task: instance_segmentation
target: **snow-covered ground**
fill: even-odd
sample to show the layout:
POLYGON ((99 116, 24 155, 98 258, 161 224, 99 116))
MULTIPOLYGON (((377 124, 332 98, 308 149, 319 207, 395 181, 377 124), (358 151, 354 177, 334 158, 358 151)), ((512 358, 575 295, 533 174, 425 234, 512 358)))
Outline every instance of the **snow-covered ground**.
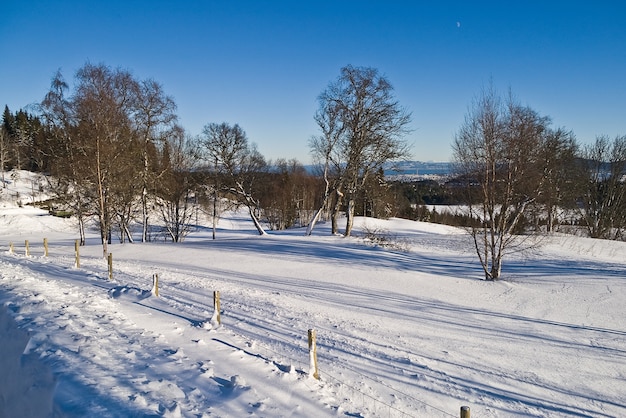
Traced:
POLYGON ((369 244, 365 239, 333 237, 324 223, 308 238, 301 229, 258 236, 245 216, 234 213, 221 219, 215 242, 208 229, 198 229, 183 243, 115 244, 109 247, 113 255, 113 280, 108 279, 107 264, 95 233, 81 249, 80 269, 74 266, 74 240, 78 236, 73 220, 56 218, 38 209, 16 206, 6 190, 0 203, 0 417, 243 417, 311 417, 334 416, 379 417, 459 417, 459 407, 469 405, 473 417, 557 416, 608 417, 626 416, 626 244, 561 235, 548 238, 537 251, 505 259, 503 282, 485 282, 465 234, 451 227, 403 220, 358 219, 357 231, 383 231, 399 245, 386 248, 369 244), (307 330, 316 329, 320 380, 311 378, 307 337, 307 330), (221 291, 221 327, 213 321, 213 291, 221 291), (159 298, 151 292, 153 274, 159 275, 159 298), (49 256, 43 257, 43 237, 49 240, 49 256), (25 256, 25 239, 30 241, 30 256, 25 256))

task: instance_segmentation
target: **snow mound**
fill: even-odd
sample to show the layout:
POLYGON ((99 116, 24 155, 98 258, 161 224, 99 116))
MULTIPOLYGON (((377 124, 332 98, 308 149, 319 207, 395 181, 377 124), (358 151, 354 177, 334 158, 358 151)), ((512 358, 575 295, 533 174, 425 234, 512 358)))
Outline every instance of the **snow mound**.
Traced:
POLYGON ((140 289, 134 287, 124 286, 116 286, 108 291, 109 296, 114 299, 122 298, 128 300, 133 300, 137 301, 145 299, 152 296, 152 292, 140 289))

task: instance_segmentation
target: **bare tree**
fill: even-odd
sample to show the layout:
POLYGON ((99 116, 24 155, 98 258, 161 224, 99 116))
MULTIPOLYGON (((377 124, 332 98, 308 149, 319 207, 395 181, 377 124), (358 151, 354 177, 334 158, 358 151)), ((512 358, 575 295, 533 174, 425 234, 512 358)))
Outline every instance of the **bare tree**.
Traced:
POLYGON ((305 207, 312 207, 308 194, 308 189, 312 186, 309 181, 312 176, 308 175, 304 167, 295 159, 289 160, 279 159, 269 164, 271 168, 265 176, 259 196, 264 215, 271 228, 275 230, 280 230, 303 225, 302 216, 305 207))
POLYGON ((52 79, 50 89, 40 105, 40 111, 45 125, 46 125, 52 160, 51 171, 52 177, 48 178, 52 190, 55 195, 55 199, 65 209, 69 209, 78 220, 80 244, 85 245, 85 221, 88 216, 93 198, 92 189, 92 183, 80 173, 89 162, 85 158, 85 153, 77 135, 75 110, 71 99, 65 95, 69 87, 59 70, 52 79))
POLYGON ((166 141, 168 151, 166 157, 168 161, 163 164, 163 172, 158 183, 158 206, 168 234, 174 242, 182 242, 191 230, 191 221, 195 212, 197 187, 199 183, 197 169, 200 158, 198 140, 185 134, 184 130, 180 126, 170 131, 166 141))
POLYGON ((89 163, 85 166, 81 166, 81 171, 77 173, 95 186, 97 206, 93 210, 99 223, 104 257, 109 253, 107 245, 111 240, 113 209, 113 186, 118 179, 124 178, 122 159, 130 150, 129 148, 134 140, 131 119, 133 94, 135 81, 128 71, 113 70, 104 65, 87 64, 77 72, 77 86, 73 102, 77 126, 76 134, 81 145, 80 151, 84 154, 89 163))
POLYGON ((129 137, 127 142, 122 145, 124 152, 117 156, 114 170, 115 178, 110 184, 110 190, 109 190, 112 221, 112 226, 116 226, 119 231, 119 238, 121 243, 128 242, 133 243, 134 241, 131 231, 131 223, 138 218, 139 210, 139 201, 138 196, 142 196, 142 171, 137 169, 142 166, 142 147, 143 143, 140 139, 135 137, 132 132, 129 132, 129 137))
MULTIPOLYGON (((320 206, 315 212, 307 228, 306 235, 311 235, 314 228, 321 216, 323 211, 328 206, 331 196, 331 191, 334 191, 338 200, 341 193, 339 187, 342 167, 341 163, 343 159, 336 153, 340 150, 338 144, 343 133, 344 127, 340 122, 337 108, 329 101, 320 101, 320 107, 315 115, 315 120, 323 134, 312 137, 309 143, 312 155, 314 159, 321 168, 324 184, 324 191, 320 206)), ((336 216, 332 216, 332 234, 337 233, 337 221, 336 216)))
POLYGON ((496 280, 500 278, 503 258, 508 251, 519 249, 520 237, 515 233, 527 208, 541 193, 545 178, 544 161, 541 156, 549 119, 541 116, 531 109, 520 105, 510 96, 504 102, 491 87, 481 95, 469 110, 464 122, 456 136, 453 146, 454 157, 461 178, 465 180, 468 192, 467 202, 470 216, 481 221, 479 226, 472 226, 470 231, 473 238, 475 249, 487 280, 496 280))
POLYGON ((154 173, 151 172, 150 149, 155 146, 155 142, 161 142, 176 121, 176 105, 173 99, 165 94, 161 85, 153 80, 149 79, 135 84, 135 96, 133 120, 142 144, 141 152, 143 159, 143 170, 141 174, 141 200, 143 228, 142 233, 142 242, 148 241, 148 210, 149 188, 154 173))
POLYGON ((95 216, 100 226, 104 254, 114 223, 119 227, 122 240, 133 240, 129 224, 137 218, 137 201, 140 201, 143 225, 142 240, 146 241, 148 224, 148 198, 153 189, 148 189, 158 175, 155 169, 159 155, 157 146, 171 130, 176 119, 174 112, 176 107, 172 99, 164 94, 161 86, 153 80, 137 81, 128 71, 111 68, 103 64, 95 65, 87 63, 76 74, 75 90, 72 96, 66 97, 68 86, 59 72, 55 75, 49 92, 40 105, 45 120, 50 151, 54 157, 53 170, 56 174, 59 194, 70 192, 74 212, 79 218, 82 238, 83 215, 88 214, 95 216), (89 198, 95 190, 95 200, 89 198))
POLYGON ((386 78, 378 74, 378 70, 371 68, 346 66, 342 68, 339 78, 328 86, 318 99, 320 105, 316 118, 323 131, 319 148, 315 142, 313 152, 322 152, 324 160, 334 157, 334 167, 341 167, 341 177, 334 191, 337 198, 335 208, 339 209, 343 197, 347 200, 345 236, 350 236, 353 224, 356 196, 373 174, 380 170, 385 163, 406 158, 410 155, 408 145, 403 138, 409 131, 407 127, 411 119, 410 114, 403 109, 393 95, 393 88, 386 78))
POLYGON ((595 143, 584 148, 579 161, 580 165, 580 174, 578 184, 580 188, 579 196, 581 217, 591 238, 616 239, 622 238, 626 224, 626 185, 624 181, 626 173, 626 136, 618 136, 612 140, 605 136, 601 136, 596 139, 595 143))
MULTIPOLYGON (((257 212, 258 208, 258 202, 254 196, 255 183, 259 174, 265 169, 266 165, 265 159, 258 151, 254 145, 250 145, 243 129, 236 124, 232 126, 226 123, 209 123, 203 129, 203 136, 202 140, 206 155, 205 159, 214 169, 214 188, 231 194, 242 204, 248 208, 249 214, 259 234, 264 235, 266 233, 260 222, 257 212)), ((218 199, 215 195, 215 204, 218 199)))
POLYGON ((537 198, 538 210, 545 213, 546 221, 546 233, 554 232, 559 222, 559 211, 573 207, 573 192, 572 187, 576 173, 576 157, 578 150, 578 145, 572 132, 560 128, 547 131, 541 156, 545 179, 542 194, 537 198))

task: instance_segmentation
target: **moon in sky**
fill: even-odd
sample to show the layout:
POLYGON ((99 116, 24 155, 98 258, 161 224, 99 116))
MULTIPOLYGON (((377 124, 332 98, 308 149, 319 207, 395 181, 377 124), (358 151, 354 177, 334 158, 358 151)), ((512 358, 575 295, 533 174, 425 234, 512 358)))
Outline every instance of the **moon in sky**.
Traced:
POLYGON ((456 24, 457 28, 460 28, 461 26, 461 25, 460 21, 457 21, 456 24))

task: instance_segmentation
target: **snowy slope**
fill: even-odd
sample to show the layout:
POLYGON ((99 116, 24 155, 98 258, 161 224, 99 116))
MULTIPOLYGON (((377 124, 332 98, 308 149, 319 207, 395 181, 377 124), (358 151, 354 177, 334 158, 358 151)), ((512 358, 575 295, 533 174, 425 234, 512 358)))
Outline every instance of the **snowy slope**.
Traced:
POLYGON ((74 268, 73 242, 76 236, 72 221, 55 218, 33 208, 17 208, 7 202, 0 210, 0 416, 121 417, 133 416, 230 417, 410 416, 457 417, 460 406, 469 405, 474 417, 542 416, 620 416, 626 414, 626 244, 554 235, 532 254, 507 259, 503 282, 485 283, 468 245, 467 236, 450 227, 393 219, 386 221, 360 218, 357 230, 384 231, 408 251, 381 248, 362 239, 331 236, 324 224, 309 238, 299 230, 257 236, 248 220, 235 214, 221 220, 217 240, 211 240, 209 231, 198 230, 182 244, 163 243, 112 245, 114 278, 108 281, 107 266, 94 234, 81 249, 81 268, 74 268), (310 378, 307 329, 316 329, 321 380, 310 378), (212 324, 214 290, 221 291, 222 327, 212 324), (154 273, 159 274, 159 298, 150 292, 154 273), (50 241, 50 255, 43 257, 42 238, 50 241), (25 239, 31 242, 31 256, 24 256, 25 239), (15 253, 9 253, 9 241, 14 243, 15 253))

